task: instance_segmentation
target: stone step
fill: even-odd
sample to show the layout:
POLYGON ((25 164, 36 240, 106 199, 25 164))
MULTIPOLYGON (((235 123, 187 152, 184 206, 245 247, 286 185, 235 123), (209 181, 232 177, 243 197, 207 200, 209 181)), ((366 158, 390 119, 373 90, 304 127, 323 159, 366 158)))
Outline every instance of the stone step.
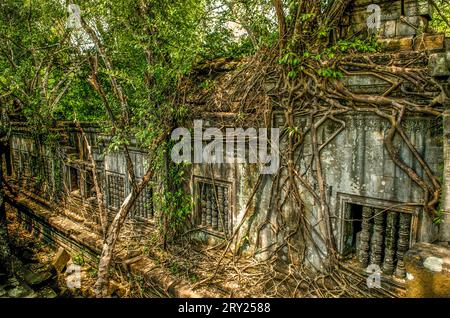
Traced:
POLYGON ((13 298, 24 298, 28 296, 30 296, 34 294, 34 291, 30 288, 24 285, 21 285, 17 286, 12 289, 8 290, 7 295, 8 297, 13 298))

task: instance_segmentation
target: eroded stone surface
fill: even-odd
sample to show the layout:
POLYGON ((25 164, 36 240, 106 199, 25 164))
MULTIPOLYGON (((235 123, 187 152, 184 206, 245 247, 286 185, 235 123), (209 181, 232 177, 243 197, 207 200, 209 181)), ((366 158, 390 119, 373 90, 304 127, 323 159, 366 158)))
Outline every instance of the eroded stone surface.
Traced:
POLYGON ((430 54, 429 64, 430 74, 435 77, 448 76, 450 76, 450 71, 448 67, 447 54, 445 53, 436 53, 431 55, 430 54))
POLYGON ((419 298, 424 297, 450 297, 450 249, 447 247, 424 243, 419 243, 414 246, 405 256, 404 260, 407 271, 412 279, 407 281, 407 296, 419 298))

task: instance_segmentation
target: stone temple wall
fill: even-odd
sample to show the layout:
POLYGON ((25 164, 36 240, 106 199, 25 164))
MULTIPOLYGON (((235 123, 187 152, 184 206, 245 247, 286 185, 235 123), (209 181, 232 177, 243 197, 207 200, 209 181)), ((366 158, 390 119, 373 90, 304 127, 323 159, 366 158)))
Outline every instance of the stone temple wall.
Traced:
MULTIPOLYGON (((384 141, 388 128, 388 123, 378 117, 365 114, 353 114, 340 118, 346 122, 346 129, 332 142, 325 148, 322 154, 323 168, 326 173, 326 181, 333 220, 334 232, 340 252, 346 253, 347 225, 345 221, 353 218, 349 215, 351 205, 374 207, 388 211, 405 212, 412 215, 412 222, 410 232, 410 246, 415 242, 435 242, 442 235, 449 232, 448 227, 435 225, 429 215, 417 208, 405 206, 406 203, 419 203, 422 199, 423 192, 411 179, 392 162, 384 146, 384 141)), ((270 247, 282 242, 283 238, 277 236, 269 225, 259 229, 258 225, 269 219, 273 224, 277 224, 277 213, 270 206, 271 190, 273 183, 273 175, 268 175, 263 177, 260 185, 252 200, 253 191, 259 176, 259 166, 254 164, 195 164, 192 169, 191 188, 193 197, 198 200, 193 212, 199 226, 205 227, 206 239, 229 236, 240 224, 245 215, 255 215, 242 225, 240 233, 241 237, 248 236, 248 252, 259 251, 257 255, 263 258, 272 251, 270 247), (201 219, 202 210, 214 209, 214 202, 212 207, 207 207, 201 199, 201 187, 203 183, 227 187, 229 191, 226 220, 229 224, 227 234, 207 221, 201 219)), ((425 117, 412 117, 405 120, 404 128, 414 145, 436 175, 441 176, 443 169, 442 120, 425 117)), ((305 201, 311 223, 317 223, 318 208, 306 190, 299 185, 299 190, 305 201)), ((423 176, 423 171, 413 164, 412 155, 405 145, 397 139, 396 143, 403 159, 423 176)), ((324 141, 331 137, 338 127, 332 122, 328 122, 318 131, 318 139, 324 141)), ((305 171, 312 154, 306 150, 304 160, 299 165, 301 171, 305 171)), ((287 221, 294 227, 298 219, 292 219, 296 214, 286 208, 287 221)), ((281 127, 283 119, 281 115, 276 120, 275 127, 281 127)), ((317 189, 315 182, 309 174, 311 185, 317 189)), ((298 118, 299 126, 307 119, 298 118)), ((299 244, 303 244, 299 236, 299 244)), ((305 143, 308 149, 308 139, 305 143)))
MULTIPOLYGON (((346 129, 324 149, 322 156, 324 168, 327 172, 326 182, 333 220, 333 229, 340 253, 344 256, 354 253, 364 245, 364 214, 375 210, 409 222, 394 235, 401 236, 406 249, 418 242, 448 242, 450 237, 450 220, 448 214, 444 214, 444 222, 437 226, 422 209, 404 204, 421 202, 423 192, 390 159, 384 147, 384 139, 388 125, 382 119, 359 113, 353 113, 340 118, 346 122, 346 129)), ((256 255, 263 258, 270 253, 274 245, 283 241, 283 237, 277 236, 268 224, 258 229, 258 225, 268 220, 275 224, 277 215, 270 206, 272 175, 263 176, 257 192, 253 194, 253 189, 258 180, 258 166, 250 164, 224 164, 210 165, 194 164, 189 171, 191 177, 185 190, 192 195, 194 206, 192 213, 193 225, 202 228, 198 235, 201 239, 216 241, 228 237, 240 226, 240 240, 246 240, 245 251, 261 251, 256 255), (245 215, 253 215, 248 221, 242 224, 245 215)), ((426 34, 427 25, 432 13, 427 1, 361 1, 355 2, 343 24, 343 32, 356 32, 366 27, 367 6, 372 3, 379 4, 382 10, 381 40, 389 50, 417 56, 417 65, 429 69, 429 74, 444 86, 449 86, 450 66, 450 41, 442 35, 426 34)), ((81 206, 88 206, 92 212, 96 209, 89 174, 93 173, 80 136, 74 127, 65 127, 60 149, 63 156, 46 171, 52 171, 53 179, 59 175, 69 216, 76 218, 81 206)), ((449 114, 445 114, 444 121, 427 117, 408 117, 404 124, 404 129, 435 174, 443 177, 445 190, 443 201, 445 212, 450 212, 450 134, 449 114)), ((92 142, 99 175, 105 195, 105 204, 113 215, 131 189, 125 170, 125 157, 120 151, 104 155, 107 140, 95 128, 86 126, 85 130, 92 142)), ((27 132, 18 126, 13 129, 11 141, 11 159, 14 172, 29 175, 30 159, 34 156, 41 156, 46 152, 38 152, 27 132)), ((158 191, 157 182, 153 182, 143 193, 131 218, 144 225, 152 225, 152 219, 158 210, 154 203, 154 192, 158 191)), ((345 77, 342 81, 355 93, 361 94, 368 93, 381 94, 389 88, 389 84, 372 75, 345 77)), ((132 146, 131 155, 136 167, 136 176, 142 176, 147 165, 145 152, 132 146)), ((300 186, 299 191, 304 198, 311 224, 317 224, 318 210, 308 192, 300 186)), ((319 140, 326 141, 336 130, 335 123, 327 122, 319 132, 319 140)), ((422 175, 422 171, 412 163, 412 155, 403 144, 399 149, 402 158, 422 175)), ((295 214, 286 207, 286 222, 293 227, 298 220, 291 218, 295 214)), ((396 96, 419 102, 412 92, 397 92, 396 96)), ((374 59, 388 59, 392 53, 375 54, 374 59)), ((274 127, 282 125, 282 116, 274 116, 274 127)), ((315 264, 318 256, 310 249, 309 260, 315 264)), ((306 159, 300 163, 300 167, 306 167, 309 157, 307 152, 306 159)), ((78 218, 82 223, 84 216, 96 213, 78 214, 78 218)), ((281 257, 287 260, 286 250, 281 250, 281 257)), ((299 127, 307 119, 297 118, 299 127)), ((299 246, 304 244, 301 237, 296 237, 299 246)), ((205 126, 215 126, 213 118, 205 126)), ((383 226, 388 230, 388 215, 383 226)), ((99 221, 94 218, 91 222, 95 224, 99 221)), ((377 255, 369 255, 376 260, 377 255)), ((313 179, 309 177, 314 188, 313 179)))
MULTIPOLYGON (((20 188, 28 194, 35 195, 51 206, 56 207, 59 213, 63 213, 72 220, 83 224, 95 231, 100 232, 100 222, 93 178, 93 168, 88 156, 86 144, 79 130, 70 123, 60 123, 54 132, 59 134, 58 144, 54 147, 38 145, 26 125, 17 122, 13 126, 10 142, 9 160, 12 168, 12 177, 20 188)), ((131 192, 131 185, 127 176, 124 152, 118 151, 106 152, 108 139, 100 133, 96 125, 84 124, 83 130, 92 148, 97 170, 95 171, 104 195, 104 204, 111 220, 117 212, 125 198, 131 192)), ((154 183, 150 183, 139 197, 129 217, 129 222, 138 226, 137 230, 143 230, 152 226, 156 208, 153 203, 153 197, 157 187, 154 183)), ((146 152, 136 147, 130 146, 130 155, 135 167, 135 176, 141 179, 148 164, 146 160, 146 152)))
MULTIPOLYGON (((364 244, 372 244, 364 241, 364 214, 383 215, 381 219, 374 221, 374 217, 368 218, 371 228, 368 233, 372 237, 374 223, 379 222, 384 232, 391 231, 393 240, 384 236, 379 248, 384 250, 377 256, 370 252, 369 259, 387 267, 387 272, 394 272, 400 279, 407 276, 400 256, 393 261, 384 259, 382 255, 392 253, 401 255, 418 242, 448 244, 450 232, 449 210, 448 151, 449 146, 448 125, 441 118, 435 119, 424 116, 406 118, 404 125, 404 130, 437 177, 445 175, 444 190, 441 206, 443 210, 442 222, 434 222, 428 213, 410 204, 421 204, 423 191, 391 161, 384 145, 388 124, 382 119, 360 113, 345 115, 346 129, 324 150, 322 155, 333 221, 333 231, 342 257, 356 257, 364 244), (390 239, 400 246, 384 251, 390 239), (363 222, 355 222, 351 219, 359 219, 363 222)), ((243 248, 250 253, 257 251, 257 256, 264 258, 269 255, 276 243, 283 243, 283 237, 277 235, 267 221, 277 225, 276 213, 270 206, 272 176, 263 177, 257 193, 252 191, 258 179, 258 167, 248 164, 223 164, 219 165, 194 165, 192 171, 191 192, 197 203, 194 213, 198 225, 204 227, 207 239, 226 236, 232 233, 221 231, 216 219, 221 216, 209 216, 215 208, 215 203, 207 191, 202 195, 202 184, 219 184, 227 187, 231 193, 221 205, 226 207, 228 229, 240 227, 240 238, 247 241, 243 248), (246 222, 241 224, 245 214, 253 216, 246 222), (203 210, 208 218, 201 216, 203 210)), ((374 3, 380 5, 382 12, 379 40, 386 53, 375 54, 371 58, 382 65, 388 63, 394 53, 398 60, 416 56, 414 65, 428 70, 430 75, 446 89, 448 94, 450 70, 450 40, 441 34, 428 33, 428 23, 432 17, 432 10, 427 1, 406 1, 356 1, 344 21, 342 32, 354 33, 367 28, 366 19, 371 13, 367 11, 367 5, 374 3)), ((381 95, 389 89, 390 83, 371 75, 345 76, 342 82, 356 94, 372 94, 381 95)), ((308 192, 300 186, 299 191, 307 204, 308 216, 311 224, 317 224, 319 212, 308 192)), ((396 140, 400 156, 423 176, 424 172, 413 162, 412 155, 405 145, 396 140)), ((425 102, 406 87, 404 91, 396 90, 392 96, 420 104, 425 102)), ((324 141, 336 131, 335 124, 329 122, 321 129, 319 139, 324 141)), ((297 220, 287 206, 284 220, 294 226, 297 220)), ((317 264, 317 256, 308 245, 310 263, 317 264)), ((287 260, 286 248, 281 253, 281 257, 287 260)), ((302 238, 297 236, 298 248, 302 245, 302 238)), ((298 118, 299 127, 307 119, 298 118)), ((282 122, 276 120, 273 127, 281 126, 282 122)), ((213 119, 209 126, 214 127, 213 119)))
POLYGON ((433 14, 433 6, 426 0, 401 0, 397 1, 387 0, 355 0, 342 23, 343 32, 356 33, 367 29, 367 19, 373 11, 368 10, 369 5, 374 4, 378 5, 381 9, 381 27, 378 31, 379 36, 385 38, 404 37, 415 36, 427 31, 429 22, 432 18, 433 14))

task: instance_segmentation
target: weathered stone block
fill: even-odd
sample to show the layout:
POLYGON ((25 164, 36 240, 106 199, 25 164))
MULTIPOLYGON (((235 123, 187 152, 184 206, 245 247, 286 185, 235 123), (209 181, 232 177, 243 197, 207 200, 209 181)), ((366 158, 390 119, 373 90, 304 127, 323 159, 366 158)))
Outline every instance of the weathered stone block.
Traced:
POLYGON ((396 36, 397 28, 397 22, 394 20, 390 20, 392 21, 388 21, 384 22, 382 28, 383 28, 382 35, 382 36, 387 38, 391 38, 396 36))
POLYGON ((71 257, 70 256, 66 251, 64 248, 59 248, 57 253, 56 254, 52 263, 52 264, 55 269, 57 273, 61 273, 63 271, 71 257))
POLYGON ((412 36, 410 37, 403 37, 400 39, 399 40, 399 48, 401 51, 408 50, 406 51, 412 50, 413 44, 413 38, 412 36))
POLYGON ((366 1, 358 2, 354 3, 353 8, 349 13, 349 19, 344 22, 343 25, 351 25, 350 31, 354 32, 360 30, 367 28, 367 20, 373 12, 368 11, 368 6, 371 4, 378 4, 381 8, 381 19, 382 25, 380 30, 380 36, 391 37, 395 36, 395 27, 392 27, 401 16, 401 8, 400 1, 366 1), (387 22, 389 22, 387 28, 386 33, 384 25, 387 22))
POLYGON ((421 16, 414 16, 410 17, 403 17, 398 21, 397 26, 397 36, 408 36, 412 35, 423 34, 428 28, 429 22, 425 17, 421 16))
POLYGON ((449 70, 447 58, 447 54, 445 53, 434 53, 436 54, 431 54, 429 60, 429 71, 431 76, 435 77, 450 76, 450 72, 449 70))
POLYGON ((445 37, 443 34, 429 35, 425 35, 424 33, 424 35, 417 37, 415 40, 414 50, 442 50, 444 49, 445 37))
POLYGON ((400 37, 407 36, 411 36, 416 35, 416 29, 413 27, 407 24, 400 22, 397 25, 396 31, 396 35, 400 37))
POLYGON ((409 17, 414 16, 423 16, 430 20, 432 19, 432 6, 430 5, 428 0, 408 0, 406 1, 405 2, 405 15, 409 17))
POLYGON ((409 278, 406 285, 406 297, 421 298, 450 297, 450 249, 447 247, 435 245, 427 243, 418 243, 405 254, 404 261, 409 278))
POLYGON ((381 1, 368 0, 364 1, 355 1, 354 8, 351 13, 352 17, 358 15, 365 15, 367 16, 371 13, 367 11, 367 7, 372 4, 376 4, 381 7, 382 19, 383 21, 388 20, 394 20, 399 18, 401 14, 401 5, 400 1, 390 1, 392 0, 385 1, 381 1))
POLYGON ((26 271, 23 276, 23 278, 29 286, 38 286, 44 284, 49 280, 50 280, 52 276, 50 272, 41 272, 37 273, 32 271, 26 271))
POLYGON ((396 34, 398 36, 412 36, 416 34, 417 33, 416 28, 420 28, 420 21, 419 17, 415 16, 411 17, 405 17, 404 20, 397 23, 396 34))
POLYGON ((410 37, 396 38, 380 39, 379 42, 387 51, 408 51, 412 50, 413 44, 413 38, 412 36, 410 37))

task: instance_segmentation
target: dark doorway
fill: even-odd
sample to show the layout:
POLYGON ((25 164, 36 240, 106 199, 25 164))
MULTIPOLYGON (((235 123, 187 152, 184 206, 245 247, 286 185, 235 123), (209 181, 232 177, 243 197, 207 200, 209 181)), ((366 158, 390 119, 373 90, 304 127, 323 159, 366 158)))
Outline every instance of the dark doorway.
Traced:
POLYGON ((344 255, 352 254, 356 252, 357 244, 357 235, 362 229, 362 216, 363 206, 356 204, 348 204, 347 207, 347 214, 346 212, 344 227, 345 225, 344 234, 344 255))
POLYGON ((6 145, 4 149, 5 149, 5 154, 4 152, 5 158, 5 164, 6 176, 11 176, 12 174, 12 170, 11 155, 10 146, 8 145, 6 145))
POLYGON ((76 168, 70 167, 70 182, 71 187, 70 189, 72 192, 80 189, 79 183, 78 172, 76 168))

